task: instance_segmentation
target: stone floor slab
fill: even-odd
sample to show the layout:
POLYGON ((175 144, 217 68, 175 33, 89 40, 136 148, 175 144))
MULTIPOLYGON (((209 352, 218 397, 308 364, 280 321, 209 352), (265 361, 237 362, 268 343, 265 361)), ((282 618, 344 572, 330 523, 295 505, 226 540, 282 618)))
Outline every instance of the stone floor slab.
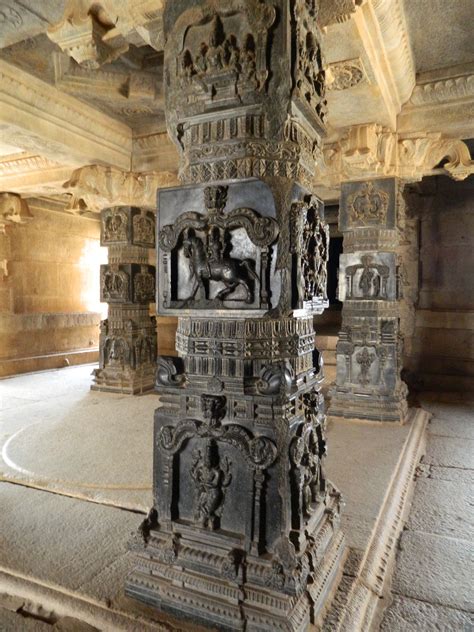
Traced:
POLYGON ((140 522, 140 515, 117 509, 6 483, 0 483, 0 532, 6 539, 9 545, 0 547, 0 568, 11 569, 16 573, 74 590, 89 581, 124 553, 124 549, 130 533, 135 530, 140 522))
POLYGON ((437 466, 474 469, 474 441, 468 439, 460 438, 441 437, 429 434, 426 455, 424 461, 429 464, 437 466))
POLYGON ((397 565, 392 588, 394 593, 423 601, 469 611, 474 603, 474 585, 472 581, 474 574, 474 544, 465 540, 456 539, 419 532, 414 532, 407 530, 402 534, 399 551, 397 557, 397 565))
POLYGON ((434 605, 404 597, 395 595, 392 603, 385 614, 380 627, 380 632, 470 632, 474 627, 474 615, 460 610, 434 605))
POLYGON ((0 628, 1 632, 53 632, 54 628, 48 624, 30 617, 25 617, 18 613, 3 609, 0 609, 0 628))
POLYGON ((474 532, 474 510, 471 499, 471 486, 459 482, 440 480, 436 480, 429 478, 420 478, 417 482, 407 527, 411 530, 458 538, 469 539, 474 532))
POLYGON ((463 485, 468 485, 471 489, 474 488, 474 470, 469 469, 446 467, 430 466, 429 477, 433 479, 457 482, 463 485))

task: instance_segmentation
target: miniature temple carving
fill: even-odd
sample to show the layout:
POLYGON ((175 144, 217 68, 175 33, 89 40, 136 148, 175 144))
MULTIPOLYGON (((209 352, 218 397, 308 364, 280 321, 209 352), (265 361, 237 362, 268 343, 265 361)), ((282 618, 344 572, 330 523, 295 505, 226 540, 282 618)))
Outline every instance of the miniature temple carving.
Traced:
POLYGON ((158 191, 157 264, 157 313, 178 316, 176 347, 179 358, 158 357, 155 387, 162 406, 155 411, 154 442, 154 507, 141 528, 142 542, 134 545, 135 565, 126 582, 126 594, 160 609, 223 630, 305 630, 310 622, 317 623, 338 574, 345 549, 339 525, 340 494, 326 478, 324 464, 326 451, 324 400, 319 389, 323 380, 312 317, 327 307, 326 278, 329 237, 322 203, 309 188, 321 153, 325 111, 325 83, 315 0, 284 1, 238 0, 172 0, 164 8, 167 127, 181 154, 181 186, 158 191))
POLYGON ((402 338, 400 331, 400 304, 402 296, 399 269, 399 211, 401 189, 394 178, 385 178, 362 182, 342 183, 341 188, 340 227, 344 235, 344 253, 340 258, 339 297, 344 302, 342 327, 336 349, 337 366, 336 383, 331 392, 330 415, 381 421, 404 421, 407 411, 406 386, 401 379, 402 338))
POLYGON ((109 248, 109 264, 101 266, 100 277, 101 301, 108 304, 108 318, 101 322, 99 344, 100 348, 99 367, 94 373, 93 390, 107 390, 134 394, 152 389, 155 381, 156 342, 156 319, 149 316, 149 303, 155 300, 155 267, 148 265, 148 253, 155 245, 155 217, 153 211, 142 208, 126 206, 117 206, 104 209, 101 213, 101 244, 109 248))

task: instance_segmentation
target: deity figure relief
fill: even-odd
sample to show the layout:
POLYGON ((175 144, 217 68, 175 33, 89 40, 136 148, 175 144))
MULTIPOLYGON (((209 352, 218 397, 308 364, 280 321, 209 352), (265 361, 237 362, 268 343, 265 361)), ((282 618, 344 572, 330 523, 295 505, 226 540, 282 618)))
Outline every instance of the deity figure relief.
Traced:
POLYGON ((236 35, 232 33, 226 36, 222 22, 217 14, 212 21, 208 40, 200 43, 198 51, 193 55, 189 49, 185 49, 180 57, 178 71, 181 83, 185 87, 195 81, 203 86, 214 76, 229 72, 234 72, 238 81, 250 82, 254 87, 256 83, 257 69, 255 42, 253 34, 247 33, 243 47, 239 45, 236 35))
POLYGON ((204 529, 213 530, 217 528, 223 509, 226 489, 230 484, 232 477, 230 470, 231 463, 227 457, 220 459, 217 450, 217 446, 214 441, 208 441, 203 451, 197 449, 194 453, 194 462, 191 471, 191 476, 195 483, 197 500, 195 510, 195 519, 204 529))
POLYGON ((122 300, 126 301, 128 297, 128 276, 124 271, 107 268, 103 274, 102 287, 102 297, 104 301, 115 300, 122 300))
POLYGON ((363 386, 367 386, 370 382, 370 377, 369 372, 372 365, 376 358, 376 354, 369 352, 368 348, 364 347, 362 351, 358 352, 356 355, 356 362, 360 365, 359 383, 363 386))
POLYGON ((103 219, 103 242, 112 242, 127 241, 127 225, 128 221, 125 213, 120 211, 116 212, 108 212, 103 219))
POLYGON ((106 340, 104 350, 104 356, 105 364, 119 365, 123 367, 129 360, 129 347, 127 342, 123 338, 117 337, 111 337, 106 340))
POLYGON ((155 242, 154 229, 155 231, 154 222, 150 217, 140 214, 134 216, 133 221, 133 225, 134 241, 149 244, 154 244, 155 242))
POLYGON ((353 265, 346 268, 346 298, 356 298, 360 297, 366 299, 387 299, 387 288, 390 272, 389 266, 376 263, 373 255, 362 255, 360 264, 353 265), (357 276, 359 277, 356 283, 357 276))
POLYGON ((141 272, 135 275, 134 280, 134 301, 141 303, 150 302, 154 300, 155 282, 154 276, 142 268, 141 272))

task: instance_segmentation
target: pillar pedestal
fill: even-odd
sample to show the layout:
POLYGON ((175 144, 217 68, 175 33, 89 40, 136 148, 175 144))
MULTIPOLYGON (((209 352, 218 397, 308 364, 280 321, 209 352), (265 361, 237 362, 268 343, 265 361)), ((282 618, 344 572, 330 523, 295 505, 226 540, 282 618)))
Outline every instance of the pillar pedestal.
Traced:
POLYGON ((152 211, 129 206, 116 206, 101 211, 101 244, 109 249, 108 265, 101 265, 101 302, 108 302, 108 318, 101 322, 99 369, 94 370, 94 382, 91 388, 96 390, 136 394, 153 389, 157 346, 156 331, 156 319, 149 316, 149 304, 155 298, 155 267, 148 264, 149 250, 155 246, 155 217, 152 211))
POLYGON ((337 368, 336 383, 330 394, 331 401, 328 415, 376 421, 404 421, 407 413, 407 389, 400 377, 402 358, 402 338, 400 330, 400 306, 401 294, 399 250, 398 209, 400 192, 396 178, 386 178, 341 184, 340 228, 344 236, 339 275, 339 299, 344 302, 342 313, 342 325, 336 349, 337 368))

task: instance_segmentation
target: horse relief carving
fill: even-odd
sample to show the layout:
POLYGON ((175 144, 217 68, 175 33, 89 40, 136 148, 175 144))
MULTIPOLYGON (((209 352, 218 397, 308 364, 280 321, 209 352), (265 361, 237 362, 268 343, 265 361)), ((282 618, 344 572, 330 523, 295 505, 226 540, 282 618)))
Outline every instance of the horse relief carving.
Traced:
POLYGON ((159 230, 159 243, 165 277, 163 281, 161 295, 166 308, 216 309, 263 309, 268 307, 269 293, 266 287, 270 262, 270 247, 276 240, 279 230, 276 220, 271 217, 265 217, 248 207, 236 208, 226 212, 228 186, 216 185, 202 189, 203 201, 207 209, 206 215, 192 211, 179 214, 173 224, 167 224, 159 230))

